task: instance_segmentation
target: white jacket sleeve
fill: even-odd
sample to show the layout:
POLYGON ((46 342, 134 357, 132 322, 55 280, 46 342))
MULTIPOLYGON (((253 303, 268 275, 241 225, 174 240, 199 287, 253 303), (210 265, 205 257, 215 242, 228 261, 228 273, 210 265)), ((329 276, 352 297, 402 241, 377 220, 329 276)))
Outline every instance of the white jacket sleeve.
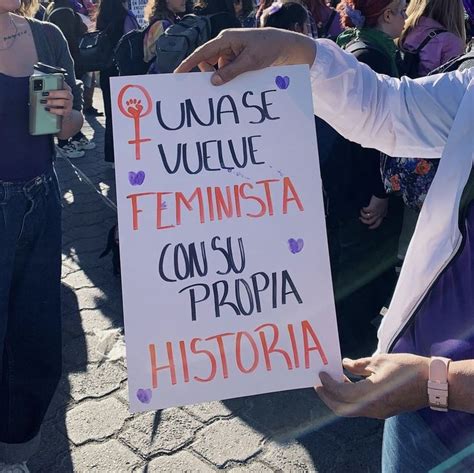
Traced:
POLYGON ((326 121, 341 134, 350 140, 358 143, 365 147, 378 149, 391 156, 404 157, 437 158, 441 156, 460 104, 470 81, 474 76, 474 69, 427 77, 415 80, 404 78, 400 80, 377 74, 364 64, 358 62, 354 56, 343 51, 330 40, 316 40, 317 46, 316 60, 311 69, 311 77, 315 114, 326 121))

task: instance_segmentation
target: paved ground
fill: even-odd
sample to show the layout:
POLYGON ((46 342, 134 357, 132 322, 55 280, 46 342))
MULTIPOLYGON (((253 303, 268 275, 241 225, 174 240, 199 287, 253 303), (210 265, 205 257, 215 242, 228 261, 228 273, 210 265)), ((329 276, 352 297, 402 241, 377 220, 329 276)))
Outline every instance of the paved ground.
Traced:
MULTIPOLYGON (((111 258, 99 259, 99 255, 104 248, 109 228, 115 223, 115 213, 66 160, 60 160, 57 165, 63 196, 63 264, 64 376, 45 423, 41 451, 31 464, 32 472, 181 472, 186 471, 207 472, 219 469, 254 472, 299 471, 370 473, 379 471, 382 426, 380 422, 361 419, 335 419, 321 404, 312 390, 301 390, 164 410, 159 412, 133 415, 128 412, 126 390, 127 380, 123 341, 123 322, 120 281, 112 275, 111 258)), ((86 128, 87 135, 94 138, 98 146, 83 158, 72 162, 89 178, 96 190, 114 200, 113 170, 103 162, 101 150, 103 143, 103 119, 90 121, 86 128)))

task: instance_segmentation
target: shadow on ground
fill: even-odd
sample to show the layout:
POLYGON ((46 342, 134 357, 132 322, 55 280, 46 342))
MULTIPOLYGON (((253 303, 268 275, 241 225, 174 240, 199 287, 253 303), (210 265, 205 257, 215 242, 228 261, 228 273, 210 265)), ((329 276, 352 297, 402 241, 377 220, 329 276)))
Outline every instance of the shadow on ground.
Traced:
MULTIPOLYGON (((123 316, 119 278, 113 276, 111 259, 98 259, 105 246, 109 230, 116 222, 116 212, 97 194, 96 189, 115 202, 114 171, 102 161, 103 128, 100 122, 94 119, 89 122, 88 136, 93 134, 98 148, 87 153, 86 157, 71 163, 61 159, 57 164, 64 205, 63 222, 63 263, 62 296, 64 344, 64 372, 62 380, 45 422, 40 454, 30 463, 32 472, 73 472, 73 461, 70 454, 74 446, 67 436, 66 423, 72 405, 85 399, 94 399, 124 390, 126 376, 124 363, 101 363, 97 342, 101 335, 120 333, 123 329, 123 316), (87 176, 87 181, 75 170, 74 165, 87 176)), ((287 463, 287 458, 300 458, 300 465, 303 470, 311 463, 318 472, 379 472, 382 422, 363 419, 337 419, 324 407, 312 389, 305 389, 224 401, 224 406, 234 415, 264 437, 266 452, 261 461, 264 466, 266 455, 278 458, 281 471, 294 471, 299 466, 293 462, 287 463)), ((151 440, 157 434, 163 413, 156 412, 152 423, 151 440)))

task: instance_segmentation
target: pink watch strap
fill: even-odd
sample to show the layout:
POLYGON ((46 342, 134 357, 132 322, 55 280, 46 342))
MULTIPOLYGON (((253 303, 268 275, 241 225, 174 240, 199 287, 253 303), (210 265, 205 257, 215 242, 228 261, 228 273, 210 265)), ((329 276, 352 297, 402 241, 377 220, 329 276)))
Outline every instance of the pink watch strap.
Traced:
POLYGON ((442 357, 432 357, 430 363, 429 369, 428 392, 429 404, 431 409, 444 412, 448 412, 448 372, 450 359, 442 357))

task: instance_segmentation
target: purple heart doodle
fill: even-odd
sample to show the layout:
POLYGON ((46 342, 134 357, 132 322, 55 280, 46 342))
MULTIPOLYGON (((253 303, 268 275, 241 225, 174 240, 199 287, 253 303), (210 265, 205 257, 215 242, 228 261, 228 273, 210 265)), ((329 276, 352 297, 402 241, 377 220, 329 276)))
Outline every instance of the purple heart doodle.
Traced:
POLYGON ((290 250, 292 254, 296 254, 302 251, 302 250, 304 246, 304 239, 300 238, 296 240, 292 238, 291 237, 288 241, 289 249, 290 250))
POLYGON ((278 76, 275 78, 275 82, 278 88, 284 90, 288 88, 290 83, 290 78, 287 76, 278 76))
POLYGON ((150 389, 138 389, 136 395, 137 398, 140 402, 144 404, 148 404, 151 402, 152 396, 152 390, 150 389))
POLYGON ((142 185, 145 179, 145 173, 144 171, 140 171, 136 172, 130 171, 128 174, 128 178, 131 185, 133 186, 137 186, 142 185))

